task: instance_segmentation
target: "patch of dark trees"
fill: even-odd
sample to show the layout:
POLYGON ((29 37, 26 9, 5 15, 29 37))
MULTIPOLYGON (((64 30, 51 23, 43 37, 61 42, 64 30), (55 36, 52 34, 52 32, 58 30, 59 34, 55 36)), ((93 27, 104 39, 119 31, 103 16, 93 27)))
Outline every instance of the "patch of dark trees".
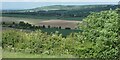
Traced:
MULTIPOLYGON (((50 28, 61 29, 61 26, 57 27, 51 27, 50 25, 46 26, 44 25, 40 26, 36 26, 28 23, 23 22, 25 21, 21 21, 18 23, 13 22, 11 23, 7 23, 3 21, 2 24, 3 27, 7 27, 20 29, 31 29, 29 30, 33 29, 31 30, 37 29, 46 28, 50 28)), ((64 28, 70 30, 72 28, 69 27, 64 28)))

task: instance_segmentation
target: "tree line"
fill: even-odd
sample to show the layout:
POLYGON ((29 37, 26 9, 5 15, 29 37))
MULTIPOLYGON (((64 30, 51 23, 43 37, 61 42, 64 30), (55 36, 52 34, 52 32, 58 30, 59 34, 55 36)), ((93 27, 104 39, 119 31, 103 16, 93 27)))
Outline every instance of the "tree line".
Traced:
MULTIPOLYGON (((61 29, 61 26, 57 27, 52 27, 54 26, 51 27, 50 25, 46 26, 44 25, 40 26, 36 26, 29 23, 25 23, 24 21, 20 21, 19 23, 12 22, 11 24, 9 23, 7 23, 3 21, 2 24, 3 27, 8 27, 15 28, 28 29, 35 29, 46 28, 50 28, 61 29)), ((67 27, 64 29, 72 29, 68 27, 67 27)))

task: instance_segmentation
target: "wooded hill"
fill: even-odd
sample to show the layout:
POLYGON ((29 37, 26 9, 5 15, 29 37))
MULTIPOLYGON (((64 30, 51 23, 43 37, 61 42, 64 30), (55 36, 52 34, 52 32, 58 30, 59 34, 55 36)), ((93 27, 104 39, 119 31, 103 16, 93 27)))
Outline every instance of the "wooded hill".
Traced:
POLYGON ((46 19, 58 19, 73 20, 81 20, 87 16, 92 12, 98 12, 108 10, 112 9, 111 10, 117 9, 116 8, 119 6, 117 5, 79 5, 81 6, 77 5, 52 5, 54 6, 49 6, 39 7, 31 9, 16 10, 3 10, 2 12, 3 16, 12 17, 24 17, 31 18, 46 19))

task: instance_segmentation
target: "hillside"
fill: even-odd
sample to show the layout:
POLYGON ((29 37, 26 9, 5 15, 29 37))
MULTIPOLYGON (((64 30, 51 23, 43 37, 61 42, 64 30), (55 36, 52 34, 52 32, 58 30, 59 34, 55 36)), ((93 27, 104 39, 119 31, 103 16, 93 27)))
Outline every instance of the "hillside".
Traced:
POLYGON ((112 9, 113 10, 117 8, 119 6, 115 5, 55 5, 51 6, 47 6, 39 7, 31 9, 21 10, 3 10, 2 12, 3 16, 12 17, 19 17, 30 18, 45 19, 49 19, 47 20, 51 19, 55 19, 70 20, 81 20, 86 17, 92 12, 98 12, 112 9))
POLYGON ((53 5, 51 6, 45 6, 33 8, 29 9, 17 10, 3 10, 3 12, 7 12, 5 11, 10 12, 14 11, 19 12, 26 12, 31 11, 35 12, 39 11, 43 11, 56 10, 78 10, 91 9, 95 9, 99 8, 106 9, 104 8, 109 9, 111 8, 114 9, 119 6, 115 5, 53 5))
POLYGON ((52 5, 54 6, 50 6, 38 7, 32 10, 78 10, 91 8, 102 7, 100 8, 105 7, 107 6, 103 5, 100 5, 102 6, 96 5, 85 5, 81 6, 77 5, 52 5))

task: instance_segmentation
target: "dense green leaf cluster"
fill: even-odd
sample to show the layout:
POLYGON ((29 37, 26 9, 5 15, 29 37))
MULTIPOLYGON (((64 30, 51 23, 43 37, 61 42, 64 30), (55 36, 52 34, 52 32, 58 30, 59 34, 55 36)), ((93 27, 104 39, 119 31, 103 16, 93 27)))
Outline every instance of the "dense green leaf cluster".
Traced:
POLYGON ((31 32, 28 32, 16 30, 7 30, 3 31, 3 38, 2 36, 3 41, 3 45, 2 45, 5 50, 16 51, 24 52, 29 53, 41 54, 56 55, 73 55, 77 57, 84 58, 118 58, 120 55, 120 50, 119 52, 120 46, 120 41, 119 39, 120 35, 118 34, 119 30, 118 21, 119 20, 117 11, 109 10, 111 11, 104 11, 97 13, 91 13, 88 17, 84 19, 82 24, 79 24, 80 29, 84 30, 82 31, 84 32, 75 33, 71 34, 66 37, 62 37, 62 35, 60 34, 57 33, 59 32, 49 34, 45 33, 43 33, 39 30, 31 32))
POLYGON ((29 32, 14 30, 7 30, 5 31, 4 31, 2 35, 3 35, 2 40, 3 38, 3 43, 2 41, 3 45, 2 44, 3 48, 8 50, 8 49, 12 51, 17 51, 29 53, 33 53, 44 54, 49 54, 47 55, 52 54, 50 55, 54 54, 52 55, 59 54, 63 54, 65 53, 63 49, 65 48, 64 45, 65 41, 65 37, 64 39, 61 34, 59 36, 57 31, 55 34, 52 34, 48 35, 47 33, 43 33, 39 30, 31 32, 27 33, 29 32))
MULTIPOLYGON (((101 58, 115 58, 119 57, 120 41, 119 37, 120 35, 118 34, 119 30, 119 21, 118 23, 119 19, 118 16, 119 16, 117 12, 117 11, 110 10, 108 11, 103 11, 99 13, 91 13, 88 17, 83 20, 83 22, 80 26, 81 30, 82 28, 83 30, 82 34, 84 39, 83 39, 85 42, 85 44, 87 40, 88 41, 94 44, 92 45, 94 46, 89 47, 92 49, 92 54, 95 55, 96 53, 96 57, 101 58)), ((88 51, 91 52, 91 50, 88 51)), ((91 53, 86 53, 89 54, 91 53)))

